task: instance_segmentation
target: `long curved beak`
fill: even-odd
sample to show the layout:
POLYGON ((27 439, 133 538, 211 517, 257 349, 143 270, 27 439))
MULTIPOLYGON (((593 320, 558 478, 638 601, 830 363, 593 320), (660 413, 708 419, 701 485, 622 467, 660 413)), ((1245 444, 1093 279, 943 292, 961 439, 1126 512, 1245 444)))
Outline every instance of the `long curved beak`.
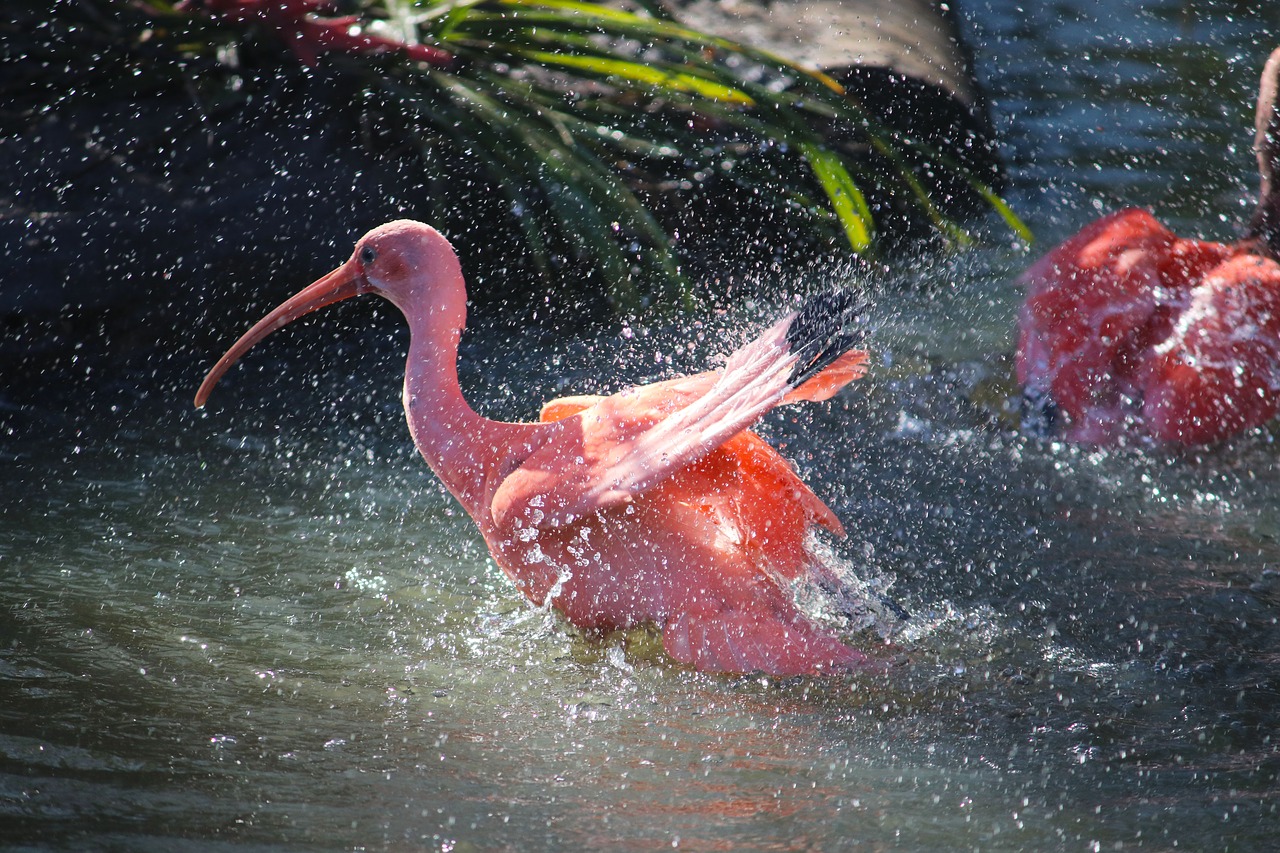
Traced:
POLYGON ((258 342, 280 328, 309 313, 331 304, 368 291, 368 283, 356 260, 353 258, 307 287, 276 308, 244 334, 221 358, 208 373, 197 392, 194 403, 197 408, 204 406, 214 387, 227 370, 258 342))

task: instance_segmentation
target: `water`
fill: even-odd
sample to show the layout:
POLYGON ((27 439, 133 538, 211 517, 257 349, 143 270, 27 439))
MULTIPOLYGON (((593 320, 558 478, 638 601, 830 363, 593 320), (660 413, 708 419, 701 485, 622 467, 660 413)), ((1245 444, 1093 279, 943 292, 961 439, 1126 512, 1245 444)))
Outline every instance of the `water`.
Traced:
MULTIPOLYGON (((830 406, 785 412, 764 426, 852 530, 840 554, 894 581, 893 595, 912 612, 885 678, 779 680, 698 675, 662 664, 643 634, 593 645, 522 601, 494 568, 473 528, 414 455, 397 407, 403 338, 387 312, 358 302, 280 335, 252 354, 199 414, 187 402, 211 353, 193 348, 171 364, 160 356, 1 413, 0 579, 0 841, 16 849, 704 849, 1267 850, 1280 830, 1280 724, 1280 469, 1273 432, 1262 430, 1208 451, 1090 451, 1018 436, 1008 406, 1016 273, 1030 258, 996 238, 972 255, 902 265, 894 297, 880 301, 874 375, 830 406), (333 343, 332 324, 373 324, 367 349, 333 343)), ((1116 205, 1147 202, 1183 233, 1229 237, 1254 186, 1248 127, 1258 65, 1280 35, 1276 14, 1249 4, 1101 4, 1077 0, 1018 11, 1013 3, 971 3, 968 18, 1012 166, 1012 198, 1048 244, 1116 205)), ((719 344, 713 317, 692 353, 667 331, 467 341, 463 381, 481 409, 499 416, 528 416, 541 396, 700 364, 719 344)))

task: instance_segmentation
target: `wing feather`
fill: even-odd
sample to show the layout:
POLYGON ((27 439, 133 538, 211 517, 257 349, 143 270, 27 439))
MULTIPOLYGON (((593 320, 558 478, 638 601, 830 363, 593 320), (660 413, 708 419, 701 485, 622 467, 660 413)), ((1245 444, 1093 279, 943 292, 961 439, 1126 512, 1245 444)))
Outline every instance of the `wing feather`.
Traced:
MULTIPOLYGON (((491 513, 500 530, 513 526, 554 527, 606 507, 626 504, 750 426, 768 410, 782 403, 825 399, 864 371, 865 353, 848 351, 856 339, 843 328, 859 304, 823 295, 772 326, 752 342, 734 352, 722 370, 631 389, 610 397, 569 397, 544 406, 543 421, 554 420, 560 428, 503 481, 495 493, 491 513), (823 305, 844 313, 823 319, 823 305)), ((822 523, 839 528, 828 509, 822 523)))

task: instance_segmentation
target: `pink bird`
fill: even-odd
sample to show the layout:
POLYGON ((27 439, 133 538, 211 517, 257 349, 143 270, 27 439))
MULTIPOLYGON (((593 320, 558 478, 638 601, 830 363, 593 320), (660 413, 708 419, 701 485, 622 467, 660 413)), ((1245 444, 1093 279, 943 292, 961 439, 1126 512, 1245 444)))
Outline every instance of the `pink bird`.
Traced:
POLYGON ((855 299, 844 291, 815 297, 731 355, 722 369, 637 387, 609 396, 572 396, 546 403, 539 423, 507 423, 486 419, 469 408, 456 375, 458 347, 466 316, 465 282, 453 246, 435 229, 414 221, 396 221, 374 229, 359 240, 349 260, 275 309, 246 333, 210 371, 195 397, 201 407, 224 372, 260 339, 306 313, 358 294, 377 293, 403 311, 411 331, 403 395, 410 432, 423 457, 480 528, 495 561, 532 604, 553 607, 577 627, 596 635, 647 623, 657 625, 669 657, 705 671, 791 675, 877 667, 877 662, 841 641, 836 629, 811 620, 796 604, 797 589, 824 590, 836 601, 853 592, 811 550, 815 527, 843 537, 841 522, 769 445, 746 428, 775 405, 825 400, 865 372, 866 353, 852 348, 857 339, 845 327, 856 317, 855 299))
POLYGON ((1257 110, 1255 146, 1261 177, 1259 204, 1246 239, 1230 244, 1179 238, 1143 210, 1124 210, 1094 222, 1029 268, 1021 278, 1028 295, 1021 311, 1017 371, 1028 401, 1042 414, 1061 415, 1063 437, 1083 443, 1105 444, 1145 433, 1160 441, 1192 445, 1216 442, 1271 420, 1280 408, 1280 197, 1273 178, 1280 159, 1280 114, 1277 110, 1277 89, 1280 84, 1280 49, 1275 50, 1263 71, 1257 110))

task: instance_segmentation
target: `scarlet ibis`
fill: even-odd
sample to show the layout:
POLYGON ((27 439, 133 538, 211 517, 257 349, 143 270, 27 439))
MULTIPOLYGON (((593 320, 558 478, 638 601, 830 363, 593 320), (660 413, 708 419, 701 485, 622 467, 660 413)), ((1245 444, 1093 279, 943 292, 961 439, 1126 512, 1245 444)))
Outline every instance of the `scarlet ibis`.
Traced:
POLYGON ((306 313, 358 294, 377 293, 400 308, 411 330, 402 401, 412 436, 422 456, 479 527, 495 561, 531 603, 553 607, 575 626, 596 634, 648 623, 658 626, 669 657, 704 671, 809 674, 879 666, 874 659, 841 641, 836 627, 814 621, 796 604, 797 590, 847 591, 840 578, 813 553, 817 527, 843 537, 841 522, 774 449, 747 428, 775 405, 825 400, 865 372, 866 353, 855 348, 861 301, 844 290, 816 296, 729 356, 722 369, 631 388, 612 396, 573 396, 546 403, 536 424, 487 420, 464 400, 457 373, 458 346, 466 317, 466 291, 458 259, 448 240, 425 223, 398 221, 378 227, 359 240, 349 260, 275 309, 240 338, 209 372, 195 398, 201 407, 224 372, 260 339, 306 313))
POLYGON ((1255 148, 1262 182, 1257 209, 1244 240, 1229 244, 1177 237, 1142 209, 1123 210, 1092 223, 1029 268, 1020 278, 1028 293, 1021 311, 1017 369, 1027 399, 1043 413, 1060 414, 1063 437, 1083 443, 1110 444, 1143 433, 1163 442, 1197 445, 1219 441, 1272 420, 1280 406, 1280 197, 1273 178, 1280 159, 1280 114, 1277 110, 1277 90, 1280 85, 1280 51, 1274 51, 1264 67, 1257 108, 1255 148))

